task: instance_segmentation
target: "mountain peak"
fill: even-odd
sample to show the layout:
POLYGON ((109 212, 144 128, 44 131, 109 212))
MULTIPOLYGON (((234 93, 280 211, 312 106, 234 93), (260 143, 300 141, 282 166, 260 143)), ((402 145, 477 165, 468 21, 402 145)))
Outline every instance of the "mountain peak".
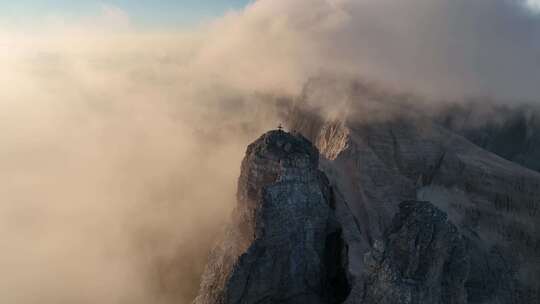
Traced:
POLYGON ((251 154, 255 154, 259 157, 271 160, 278 160, 282 161, 284 166, 289 166, 293 167, 302 165, 301 163, 294 162, 293 160, 303 158, 307 161, 304 165, 310 165, 314 167, 318 167, 319 154, 318 150, 312 143, 299 133, 294 132, 290 133, 282 130, 273 130, 264 134, 248 147, 246 154, 249 156, 251 154))
POLYGON ((333 193, 326 177, 318 168, 318 150, 301 135, 278 130, 266 133, 249 146, 243 162, 238 185, 238 205, 234 211, 232 223, 224 240, 213 252, 202 283, 199 295, 195 303, 199 304, 222 303, 339 303, 344 301, 350 291, 350 285, 347 270, 348 259, 347 246, 342 237, 342 228, 335 217, 333 207, 333 193))

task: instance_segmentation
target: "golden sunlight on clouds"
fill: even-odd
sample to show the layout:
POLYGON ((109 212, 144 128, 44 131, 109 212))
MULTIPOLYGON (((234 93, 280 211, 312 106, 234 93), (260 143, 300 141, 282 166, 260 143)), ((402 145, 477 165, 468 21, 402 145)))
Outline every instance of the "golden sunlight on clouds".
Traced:
MULTIPOLYGON (((235 185, 246 144, 264 131, 280 123, 271 99, 297 96, 308 79, 325 74, 366 78, 396 88, 449 99, 479 94, 528 99, 539 96, 538 39, 533 39, 540 29, 540 19, 525 15, 503 0, 480 1, 442 0, 367 1, 337 0, 259 0, 242 11, 230 13, 194 30, 146 31, 135 29, 122 9, 103 5, 103 14, 74 21, 54 19, 39 28, 0 29, 0 130, 0 198, 0 237, 4 242, 0 299, 2 303, 46 304, 67 303, 190 303, 214 235, 218 235, 235 199, 235 185), (496 19, 501 10, 507 18, 496 19)), ((323 106, 339 101, 325 100, 323 106)))

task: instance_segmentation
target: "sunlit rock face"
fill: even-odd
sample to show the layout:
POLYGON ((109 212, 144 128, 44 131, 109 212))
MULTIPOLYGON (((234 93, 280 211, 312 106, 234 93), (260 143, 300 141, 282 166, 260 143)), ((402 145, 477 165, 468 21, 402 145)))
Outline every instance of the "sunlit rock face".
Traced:
POLYGON ((248 147, 238 183, 238 204, 234 212, 232 222, 224 238, 212 253, 204 276, 199 295, 194 302, 198 304, 213 303, 342 303, 350 292, 347 246, 342 236, 342 229, 335 217, 333 207, 335 203, 333 192, 325 175, 319 169, 319 152, 310 142, 300 135, 277 130, 265 134, 248 147))

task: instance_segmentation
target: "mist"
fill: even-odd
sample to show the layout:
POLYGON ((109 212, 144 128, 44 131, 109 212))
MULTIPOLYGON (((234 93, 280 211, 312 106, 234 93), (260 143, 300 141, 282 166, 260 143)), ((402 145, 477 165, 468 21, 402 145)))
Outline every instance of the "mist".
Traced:
MULTIPOLYGON (((235 203, 235 187, 245 147, 263 132, 280 124, 282 107, 301 95, 310 79, 323 76, 338 79, 363 79, 391 91, 408 91, 431 101, 458 100, 472 96, 488 96, 511 104, 523 101, 536 102, 540 94, 540 15, 526 5, 526 1, 486 0, 405 0, 401 1, 335 0, 261 0, 192 29, 150 30, 139 29, 120 8, 105 6, 101 15, 75 20, 49 19, 38 26, 21 28, 2 23, 0 35, 0 130, 0 236, 4 241, 0 262, 4 274, 0 280, 0 303, 189 303, 197 292, 198 280, 211 246, 222 230, 235 203)), ((320 110, 333 114, 335 104, 351 106, 338 90, 324 90, 316 97, 320 110)))

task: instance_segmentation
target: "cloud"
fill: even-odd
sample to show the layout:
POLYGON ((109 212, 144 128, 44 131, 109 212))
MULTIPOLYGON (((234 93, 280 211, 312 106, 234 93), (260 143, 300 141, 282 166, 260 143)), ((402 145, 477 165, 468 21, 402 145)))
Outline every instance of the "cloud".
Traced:
POLYGON ((526 1, 525 5, 531 10, 536 13, 540 12, 540 1, 536 0, 526 0, 526 1))
MULTIPOLYGON (((540 75, 539 45, 540 17, 524 10, 523 2, 500 0, 404 0, 400 1, 336 0, 260 0, 239 11, 234 11, 196 29, 154 32, 134 29, 123 10, 105 5, 101 15, 74 21, 50 22, 35 30, 0 29, 0 81, 9 85, 0 90, 0 177, 1 181, 0 236, 6 245, 0 263, 4 272, 0 302, 13 303, 148 303, 189 303, 208 249, 234 203, 235 184, 245 146, 264 131, 280 123, 276 100, 294 100, 309 79, 323 75, 366 79, 387 87, 445 99, 484 94, 501 99, 538 99, 540 75)), ((337 88, 318 94, 322 107, 331 108, 345 98, 337 88)))
POLYGON ((374 1, 323 0, 309 1, 262 1, 255 3, 242 12, 228 16, 216 23, 201 56, 212 64, 221 63, 235 78, 244 79, 239 73, 252 75, 265 86, 299 88, 308 77, 323 73, 349 74, 380 82, 388 86, 443 97, 459 97, 477 95, 519 99, 536 99, 539 94, 536 84, 540 78, 538 54, 540 47, 540 17, 526 12, 521 1, 416 0, 394 1, 390 0, 374 1))
POLYGON ((109 4, 103 3, 100 5, 101 9, 101 17, 105 23, 113 26, 114 27, 121 27, 125 28, 129 27, 131 23, 129 15, 127 12, 119 7, 109 4))

